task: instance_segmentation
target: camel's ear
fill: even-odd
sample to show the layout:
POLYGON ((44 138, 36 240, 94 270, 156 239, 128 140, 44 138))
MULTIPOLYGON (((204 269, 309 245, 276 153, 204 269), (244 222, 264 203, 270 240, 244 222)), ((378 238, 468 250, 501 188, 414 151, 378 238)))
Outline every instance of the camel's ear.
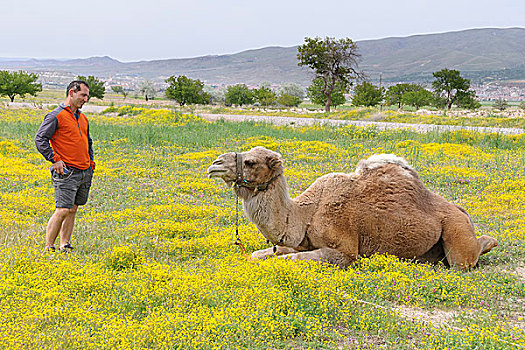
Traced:
POLYGON ((270 169, 274 170, 282 166, 282 160, 278 152, 267 157, 267 163, 270 169))

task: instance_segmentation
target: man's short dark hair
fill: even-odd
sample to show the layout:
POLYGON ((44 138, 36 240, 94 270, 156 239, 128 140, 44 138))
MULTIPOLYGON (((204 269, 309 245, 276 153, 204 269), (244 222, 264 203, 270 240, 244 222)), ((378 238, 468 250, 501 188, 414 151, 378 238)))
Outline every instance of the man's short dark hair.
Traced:
POLYGON ((66 93, 66 98, 69 94, 69 91, 72 90, 75 92, 76 92, 80 91, 81 87, 81 85, 85 85, 89 90, 89 86, 88 83, 82 80, 74 80, 67 86, 66 93))

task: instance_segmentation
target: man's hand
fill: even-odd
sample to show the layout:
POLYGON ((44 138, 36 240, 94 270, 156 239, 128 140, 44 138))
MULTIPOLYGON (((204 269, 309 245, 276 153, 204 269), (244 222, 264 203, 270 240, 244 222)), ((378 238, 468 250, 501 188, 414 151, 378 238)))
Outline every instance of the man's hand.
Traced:
POLYGON ((64 162, 62 160, 56 161, 58 162, 53 163, 52 168, 57 174, 64 175, 64 162))

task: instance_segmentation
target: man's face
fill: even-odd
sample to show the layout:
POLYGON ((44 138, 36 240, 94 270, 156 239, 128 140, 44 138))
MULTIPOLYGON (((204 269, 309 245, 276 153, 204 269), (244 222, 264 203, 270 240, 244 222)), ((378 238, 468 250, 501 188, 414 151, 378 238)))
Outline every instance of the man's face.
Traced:
POLYGON ((80 86, 80 90, 72 93, 70 101, 70 104, 78 109, 82 108, 83 104, 87 102, 89 97, 89 90, 86 85, 82 84, 80 86))

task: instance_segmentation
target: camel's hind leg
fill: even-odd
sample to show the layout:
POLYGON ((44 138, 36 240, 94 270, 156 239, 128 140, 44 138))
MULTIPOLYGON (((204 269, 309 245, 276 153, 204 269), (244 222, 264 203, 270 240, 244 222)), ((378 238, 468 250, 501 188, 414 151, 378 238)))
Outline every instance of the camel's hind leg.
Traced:
POLYGON ((444 220, 442 236, 444 252, 450 265, 458 268, 467 269, 474 267, 478 260, 480 255, 488 252, 494 247, 498 245, 496 238, 484 235, 478 238, 475 237, 473 226, 467 214, 462 211, 452 210, 452 213, 444 220))

